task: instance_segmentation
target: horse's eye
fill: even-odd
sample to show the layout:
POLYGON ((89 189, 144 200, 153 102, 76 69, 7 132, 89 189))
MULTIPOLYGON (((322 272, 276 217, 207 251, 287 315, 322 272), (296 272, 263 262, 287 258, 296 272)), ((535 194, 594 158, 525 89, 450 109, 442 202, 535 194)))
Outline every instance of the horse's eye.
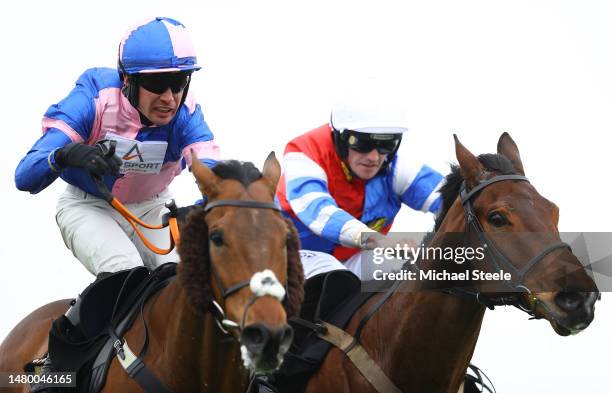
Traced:
POLYGON ((209 236, 210 241, 212 241, 215 246, 219 247, 223 245, 224 243, 223 233, 221 231, 217 230, 210 233, 209 236))
POLYGON ((501 227, 508 224, 509 223, 505 216, 502 214, 498 212, 493 212, 488 215, 487 219, 490 224, 496 227, 501 227))

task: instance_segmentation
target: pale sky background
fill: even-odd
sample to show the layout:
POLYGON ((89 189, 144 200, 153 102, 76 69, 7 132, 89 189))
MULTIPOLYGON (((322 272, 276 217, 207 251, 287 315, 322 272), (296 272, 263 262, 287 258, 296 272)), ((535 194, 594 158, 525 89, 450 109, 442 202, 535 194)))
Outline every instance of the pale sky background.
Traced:
MULTIPOLYGON (((527 176, 541 193, 561 207, 561 231, 610 231, 610 157, 612 121, 612 3, 605 1, 525 1, 291 1, 107 1, 97 4, 73 1, 20 1, 1 4, 2 61, 0 106, 3 120, 0 174, 4 224, 0 260, 5 272, 0 276, 0 340, 32 309, 54 299, 73 297, 93 279, 64 246, 54 220, 56 200, 65 186, 61 179, 36 196, 15 190, 13 169, 41 133, 40 120, 48 106, 65 97, 84 68, 116 65, 117 44, 127 27, 147 16, 170 16, 184 23, 191 31, 203 69, 196 74, 192 86, 225 157, 253 161, 260 167, 270 149, 281 155, 288 139, 327 122, 331 104, 348 88, 367 78, 390 82, 409 111, 411 132, 404 141, 402 151, 447 173, 447 163, 455 160, 451 134, 455 132, 473 153, 494 152, 500 132, 508 130, 520 148, 527 176)), ((473 361, 487 373, 500 393, 543 393, 611 392, 609 379, 612 323, 612 304, 608 293, 604 293, 592 325, 576 337, 558 337, 546 321, 528 321, 526 315, 514 309, 487 311, 473 361)), ((402 211, 394 230, 421 231, 430 229, 433 217, 402 211)), ((181 205, 195 201, 198 191, 187 171, 171 186, 181 205)))

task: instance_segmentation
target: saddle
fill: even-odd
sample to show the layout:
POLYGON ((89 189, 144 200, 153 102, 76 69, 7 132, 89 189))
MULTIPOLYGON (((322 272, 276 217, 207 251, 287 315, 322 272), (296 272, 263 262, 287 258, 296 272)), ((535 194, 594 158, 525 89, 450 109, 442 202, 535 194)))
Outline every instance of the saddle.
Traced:
POLYGON ((361 282, 355 275, 348 271, 338 270, 314 276, 305 282, 305 296, 301 311, 300 318, 293 318, 289 321, 295 331, 294 340, 292 346, 286 354, 281 368, 266 381, 260 384, 260 392, 270 392, 275 390, 285 393, 293 393, 302 392, 308 380, 317 370, 333 345, 317 336, 317 324, 324 321, 343 329, 349 322, 356 311, 369 299, 376 293, 372 292, 360 292, 361 282))
POLYGON ((96 282, 84 291, 80 298, 73 302, 73 306, 66 316, 62 316, 53 322, 49 337, 49 353, 57 371, 76 371, 76 392, 84 392, 97 393, 103 388, 109 365, 115 353, 114 343, 127 331, 141 310, 141 306, 147 299, 174 279, 176 274, 176 263, 166 263, 150 273, 146 267, 139 267, 110 275, 96 282))

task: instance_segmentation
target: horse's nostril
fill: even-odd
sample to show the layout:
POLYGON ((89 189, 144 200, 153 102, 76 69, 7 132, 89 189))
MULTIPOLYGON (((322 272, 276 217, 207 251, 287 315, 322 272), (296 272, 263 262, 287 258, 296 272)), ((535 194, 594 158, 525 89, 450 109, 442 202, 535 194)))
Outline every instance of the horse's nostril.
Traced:
POLYGON ((263 351, 269 338, 269 334, 267 329, 260 325, 252 325, 244 328, 241 334, 241 341, 251 352, 255 354, 260 355, 263 351))
POLYGON ((555 302, 559 307, 565 311, 574 311, 582 307, 584 303, 584 299, 582 295, 578 292, 559 292, 555 297, 555 302))
POLYGON ((256 324, 244 328, 241 334, 241 341, 253 355, 276 358, 279 353, 284 354, 290 347, 293 337, 293 329, 289 326, 285 326, 281 328, 270 328, 262 324, 256 324))

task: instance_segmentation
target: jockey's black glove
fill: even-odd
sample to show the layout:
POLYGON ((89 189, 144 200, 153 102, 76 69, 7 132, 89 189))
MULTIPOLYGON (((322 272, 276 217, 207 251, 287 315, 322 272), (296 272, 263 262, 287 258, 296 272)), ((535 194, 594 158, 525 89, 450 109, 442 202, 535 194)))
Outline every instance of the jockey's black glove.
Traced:
POLYGON ((91 175, 99 176, 111 174, 118 175, 122 162, 118 155, 106 156, 102 150, 96 146, 91 146, 80 143, 71 143, 55 151, 55 160, 61 168, 72 167, 85 169, 91 175))

